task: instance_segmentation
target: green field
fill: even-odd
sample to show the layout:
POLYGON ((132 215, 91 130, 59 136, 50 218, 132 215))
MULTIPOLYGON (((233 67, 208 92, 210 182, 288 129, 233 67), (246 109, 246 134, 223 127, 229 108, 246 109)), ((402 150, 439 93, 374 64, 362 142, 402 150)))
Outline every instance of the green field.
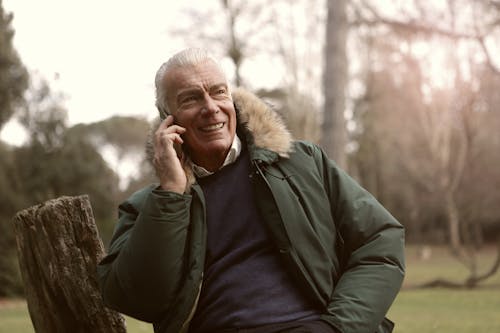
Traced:
MULTIPOLYGON (((473 290, 423 289, 413 289, 414 286, 434 278, 445 278, 458 282, 463 280, 466 276, 466 271, 463 266, 449 256, 446 250, 441 248, 433 248, 431 258, 427 260, 418 259, 416 247, 410 247, 407 251, 407 275, 403 290, 397 298, 388 315, 396 324, 395 333, 425 333, 429 332, 448 333, 500 333, 500 272, 478 288, 473 290)), ((25 333, 33 331, 25 302, 21 300, 2 300, 0 304, 0 333, 25 333)), ((127 318, 128 333, 153 332, 151 325, 127 318)), ((486 249, 481 254, 479 267, 486 267, 494 260, 495 254, 493 249, 486 249)))

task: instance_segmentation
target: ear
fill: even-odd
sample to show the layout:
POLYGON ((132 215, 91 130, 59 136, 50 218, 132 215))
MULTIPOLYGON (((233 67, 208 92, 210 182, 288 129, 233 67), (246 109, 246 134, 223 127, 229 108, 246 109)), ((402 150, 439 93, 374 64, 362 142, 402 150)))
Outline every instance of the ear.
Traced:
POLYGON ((157 105, 157 111, 158 109, 160 119, 162 120, 166 119, 168 115, 170 115, 165 109, 157 105))
POLYGON ((161 106, 158 100, 155 103, 155 105, 159 113, 159 116, 161 120, 162 120, 166 119, 169 114, 170 114, 165 108, 161 106))

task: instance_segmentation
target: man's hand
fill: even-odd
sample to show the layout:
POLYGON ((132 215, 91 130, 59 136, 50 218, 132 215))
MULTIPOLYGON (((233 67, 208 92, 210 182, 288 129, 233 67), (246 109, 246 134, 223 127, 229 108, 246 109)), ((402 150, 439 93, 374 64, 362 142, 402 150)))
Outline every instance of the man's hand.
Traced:
POLYGON ((155 154, 153 162, 157 174, 160 180, 160 185, 162 189, 182 194, 185 190, 187 179, 184 171, 182 167, 183 153, 180 146, 183 142, 181 136, 187 129, 174 124, 174 117, 169 115, 160 125, 155 133, 154 140, 154 146, 155 154))

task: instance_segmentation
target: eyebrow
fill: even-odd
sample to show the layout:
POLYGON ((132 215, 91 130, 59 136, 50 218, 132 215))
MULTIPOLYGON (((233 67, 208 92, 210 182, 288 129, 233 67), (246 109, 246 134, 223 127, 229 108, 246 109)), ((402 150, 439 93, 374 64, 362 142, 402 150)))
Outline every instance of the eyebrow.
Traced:
POLYGON ((179 92, 176 97, 177 102, 178 102, 184 97, 188 95, 197 94, 199 94, 201 89, 193 87, 194 88, 187 88, 179 92))

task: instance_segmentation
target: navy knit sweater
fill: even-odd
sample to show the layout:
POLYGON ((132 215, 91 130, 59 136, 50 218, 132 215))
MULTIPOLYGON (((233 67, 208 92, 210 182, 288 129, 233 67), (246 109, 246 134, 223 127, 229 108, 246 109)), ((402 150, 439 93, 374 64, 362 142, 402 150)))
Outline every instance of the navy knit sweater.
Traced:
POLYGON ((253 199, 253 190, 249 174, 250 163, 247 150, 244 148, 238 160, 212 175, 198 180, 203 190, 206 199, 208 236, 204 280, 197 310, 191 324, 191 332, 211 332, 229 328, 245 328, 280 322, 315 319, 319 317, 318 313, 288 276, 258 212, 253 199))

